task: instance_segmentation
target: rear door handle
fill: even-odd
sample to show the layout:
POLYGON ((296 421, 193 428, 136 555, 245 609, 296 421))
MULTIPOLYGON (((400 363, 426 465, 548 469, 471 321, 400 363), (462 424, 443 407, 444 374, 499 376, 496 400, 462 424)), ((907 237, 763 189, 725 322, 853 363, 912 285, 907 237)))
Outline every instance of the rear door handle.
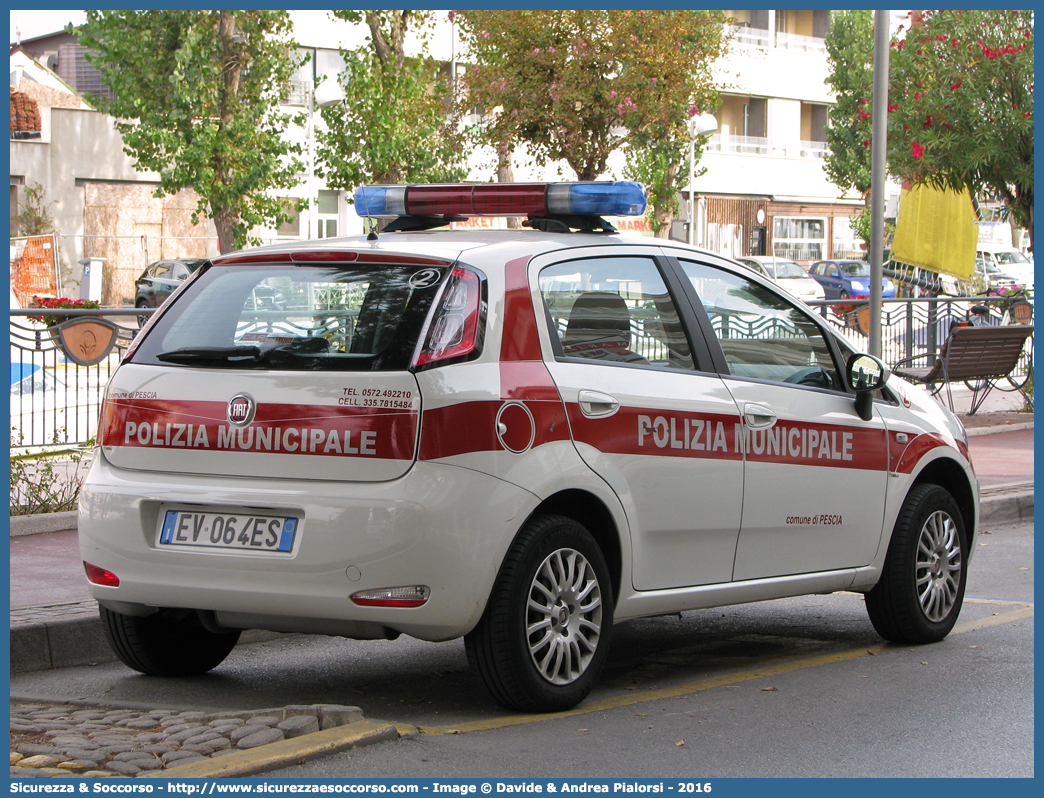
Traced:
POLYGON ((587 390, 581 390, 578 394, 578 401, 580 409, 583 415, 589 418, 606 418, 616 413, 619 408, 619 402, 609 395, 595 391, 587 390))
POLYGON ((744 420, 747 426, 752 429, 768 428, 774 425, 777 420, 776 414, 771 410, 764 406, 752 403, 745 403, 743 408, 744 420))

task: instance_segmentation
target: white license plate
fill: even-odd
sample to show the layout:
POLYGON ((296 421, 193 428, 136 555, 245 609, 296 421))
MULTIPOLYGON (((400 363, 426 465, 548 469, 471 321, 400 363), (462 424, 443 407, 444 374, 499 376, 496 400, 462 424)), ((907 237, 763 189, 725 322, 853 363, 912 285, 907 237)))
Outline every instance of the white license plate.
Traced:
POLYGON ((258 552, 281 552, 288 553, 292 551, 299 523, 298 518, 233 512, 205 512, 190 510, 166 510, 159 534, 158 545, 163 546, 182 546, 258 552))

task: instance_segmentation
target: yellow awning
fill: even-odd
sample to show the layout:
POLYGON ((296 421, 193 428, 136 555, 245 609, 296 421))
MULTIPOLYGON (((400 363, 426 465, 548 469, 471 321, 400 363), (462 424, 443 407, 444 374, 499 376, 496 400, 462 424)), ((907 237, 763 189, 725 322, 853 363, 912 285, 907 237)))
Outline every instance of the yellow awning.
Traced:
POLYGON ((961 279, 971 279, 974 273, 976 244, 978 239, 975 212, 968 192, 959 193, 951 190, 939 190, 915 183, 910 190, 903 189, 900 196, 899 210, 891 256, 896 261, 936 272, 948 274, 961 279))

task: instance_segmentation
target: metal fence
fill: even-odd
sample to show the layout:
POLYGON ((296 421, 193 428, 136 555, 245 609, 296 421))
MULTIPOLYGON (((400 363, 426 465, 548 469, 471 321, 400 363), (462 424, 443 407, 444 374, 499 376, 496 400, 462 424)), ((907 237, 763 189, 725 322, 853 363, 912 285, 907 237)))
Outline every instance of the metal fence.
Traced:
MULTIPOLYGON (((116 344, 109 357, 97 365, 81 366, 66 359, 52 330, 28 317, 40 315, 42 311, 10 309, 11 416, 10 441, 11 453, 21 453, 42 448, 67 448, 89 444, 96 436, 101 403, 108 381, 138 329, 137 316, 153 311, 141 309, 105 309, 102 315, 120 326, 116 344)), ((98 311, 47 309, 47 315, 61 317, 98 316, 98 311)))
MULTIPOLYGON (((33 310, 11 310, 11 450, 16 453, 40 448, 82 446, 96 437, 101 402, 108 380, 138 330, 137 317, 150 314, 152 309, 105 309, 102 314, 120 326, 116 347, 107 359, 96 366, 79 366, 67 360, 49 329, 27 317, 41 313, 33 310)), ((976 317, 976 323, 997 324, 1010 323, 1012 301, 974 297, 884 300, 882 319, 882 356, 889 365, 912 355, 936 354, 953 324, 976 317), (972 312, 974 306, 987 309, 985 315, 972 312)), ((827 323, 839 331, 860 351, 868 349, 867 303, 850 300, 811 302, 827 323)), ((631 322, 635 345, 653 360, 661 356, 664 342, 639 319, 631 322)), ((1023 353, 1017 376, 1025 376, 1032 371, 1032 337, 1023 353)), ((97 311, 49 310, 47 315, 68 316, 98 315, 97 311)))

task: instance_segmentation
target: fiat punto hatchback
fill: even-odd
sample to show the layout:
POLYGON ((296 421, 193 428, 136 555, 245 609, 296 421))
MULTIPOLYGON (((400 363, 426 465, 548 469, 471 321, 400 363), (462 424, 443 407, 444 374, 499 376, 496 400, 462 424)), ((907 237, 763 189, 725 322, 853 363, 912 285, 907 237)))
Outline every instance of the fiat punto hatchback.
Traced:
POLYGON ((570 708, 589 694, 606 657, 614 623, 639 617, 813 593, 862 591, 873 626, 888 640, 924 644, 946 636, 960 611, 977 527, 978 491, 962 423, 925 393, 890 376, 881 361, 859 352, 773 282, 726 258, 666 240, 619 236, 605 217, 644 213, 646 195, 638 183, 364 186, 354 197, 358 213, 386 222, 379 234, 252 249, 217 257, 197 270, 147 324, 108 385, 96 456, 81 495, 78 526, 87 576, 112 647, 125 664, 148 675, 198 675, 222 663, 245 628, 360 638, 465 639, 469 661, 497 701, 516 710, 545 711, 570 708), (525 230, 435 229, 453 222, 510 214, 526 216, 525 230), (259 293, 283 297, 279 306, 251 301, 259 293))

